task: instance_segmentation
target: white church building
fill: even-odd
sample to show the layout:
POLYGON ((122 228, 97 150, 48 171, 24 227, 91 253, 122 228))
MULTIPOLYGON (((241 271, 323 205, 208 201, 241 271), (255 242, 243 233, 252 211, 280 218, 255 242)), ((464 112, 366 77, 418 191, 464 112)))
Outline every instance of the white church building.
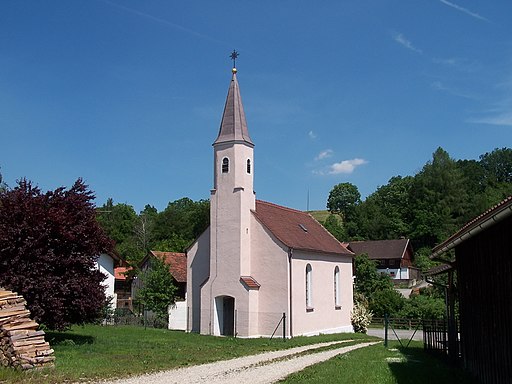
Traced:
POLYGON ((213 144, 214 154, 214 183, 210 199, 210 226, 187 250, 187 331, 204 334, 249 337, 269 336, 277 329, 280 336, 284 330, 286 337, 352 331, 350 316, 353 305, 352 270, 353 253, 346 248, 308 213, 257 200, 253 189, 254 171, 254 144, 249 135, 235 70, 234 68, 218 136, 213 144))

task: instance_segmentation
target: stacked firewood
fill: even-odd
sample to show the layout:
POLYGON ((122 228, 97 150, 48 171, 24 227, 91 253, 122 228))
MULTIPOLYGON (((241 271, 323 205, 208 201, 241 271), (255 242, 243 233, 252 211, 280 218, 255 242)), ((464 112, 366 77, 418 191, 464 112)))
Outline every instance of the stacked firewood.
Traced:
POLYGON ((53 349, 51 349, 49 343, 45 342, 44 331, 38 331, 38 324, 34 321, 30 319, 30 311, 26 309, 26 302, 23 297, 14 292, 6 290, 0 287, 0 366, 20 368, 25 370, 36 368, 50 367, 54 365, 55 358, 53 349))

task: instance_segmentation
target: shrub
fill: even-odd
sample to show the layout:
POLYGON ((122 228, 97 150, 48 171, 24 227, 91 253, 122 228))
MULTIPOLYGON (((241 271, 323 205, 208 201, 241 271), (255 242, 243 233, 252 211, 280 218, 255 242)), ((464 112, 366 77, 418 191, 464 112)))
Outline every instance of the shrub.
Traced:
POLYGON ((371 323, 373 316, 372 312, 368 309, 368 302, 364 295, 357 293, 354 296, 354 308, 351 314, 351 321, 354 331, 358 333, 366 333, 369 325, 371 323))

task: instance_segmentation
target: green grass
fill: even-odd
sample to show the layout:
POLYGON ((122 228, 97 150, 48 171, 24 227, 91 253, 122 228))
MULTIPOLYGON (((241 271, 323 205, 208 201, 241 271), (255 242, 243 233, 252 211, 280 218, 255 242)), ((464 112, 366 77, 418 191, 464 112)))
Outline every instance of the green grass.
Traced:
POLYGON ((55 350, 56 362, 55 368, 41 371, 20 372, 5 368, 0 368, 0 383, 59 383, 91 380, 105 378, 121 377, 233 358, 246 355, 328 341, 354 339, 368 340, 372 338, 365 335, 355 334, 324 335, 312 337, 298 337, 285 341, 278 339, 270 340, 266 338, 256 339, 240 339, 236 338, 205 336, 174 331, 126 326, 113 327, 89 326, 75 327, 70 331, 62 333, 47 332, 47 339, 55 350))
POLYGON ((320 364, 309 367, 304 370, 291 375, 281 382, 286 384, 303 383, 338 383, 365 384, 369 383, 388 384, 477 384, 474 380, 461 370, 450 366, 440 360, 425 353, 421 342, 412 342, 409 348, 402 348, 398 343, 387 348, 380 344, 352 351, 346 354, 339 356, 320 364))
POLYGON ((329 211, 325 210, 319 210, 315 211, 308 211, 309 214, 314 217, 317 221, 321 222, 325 222, 325 221, 328 217, 330 213, 329 211))

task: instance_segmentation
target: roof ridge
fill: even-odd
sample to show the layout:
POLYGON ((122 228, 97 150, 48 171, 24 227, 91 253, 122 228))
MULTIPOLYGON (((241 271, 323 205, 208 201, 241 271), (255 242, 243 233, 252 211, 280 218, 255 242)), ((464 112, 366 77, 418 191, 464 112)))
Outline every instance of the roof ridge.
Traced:
POLYGON ((433 254, 429 257, 433 258, 435 256, 447 251, 455 246, 453 243, 456 239, 462 236, 466 236, 469 232, 471 238, 472 237, 471 233, 480 226, 480 227, 488 221, 492 219, 496 223, 496 217, 512 207, 512 194, 503 200, 489 208, 481 214, 472 219, 465 224, 457 231, 450 236, 444 241, 432 248, 433 254), (444 250, 442 250, 449 246, 451 247, 444 250))
POLYGON ((261 203, 266 204, 272 206, 290 211, 299 213, 311 216, 312 217, 308 212, 302 211, 297 209, 291 208, 273 203, 261 200, 256 200, 257 203, 261 203))
POLYGON ((365 240, 349 241, 349 243, 356 243, 373 242, 380 242, 399 241, 403 241, 407 242, 411 240, 408 238, 404 238, 402 239, 390 239, 372 240, 365 240))
POLYGON ((508 202, 512 200, 512 195, 506 198, 498 203, 492 206, 482 213, 469 221, 461 227, 459 231, 457 233, 462 231, 489 214, 496 210, 502 206, 507 204, 508 202))

